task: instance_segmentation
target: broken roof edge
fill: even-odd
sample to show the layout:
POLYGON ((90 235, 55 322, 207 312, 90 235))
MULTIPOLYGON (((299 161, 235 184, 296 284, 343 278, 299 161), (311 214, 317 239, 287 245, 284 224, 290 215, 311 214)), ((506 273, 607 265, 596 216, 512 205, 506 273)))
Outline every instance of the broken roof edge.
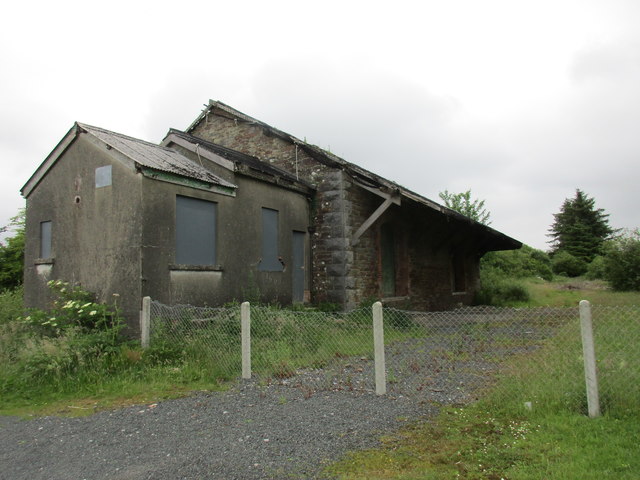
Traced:
MULTIPOLYGON (((234 164, 240 163, 252 169, 273 177, 279 177, 308 192, 315 191, 315 187, 311 184, 303 179, 297 178, 289 172, 275 166, 256 157, 244 153, 209 141, 182 131, 171 128, 163 140, 163 144, 172 141, 172 136, 177 137, 194 145, 199 146, 220 157, 234 164)), ((280 183, 276 183, 281 186, 287 186, 280 183)), ((236 170, 242 174, 242 170, 236 170)))
POLYGON ((391 191, 397 192, 401 195, 458 221, 465 222, 475 225, 498 237, 504 237, 505 243, 513 246, 505 249, 518 249, 524 244, 488 226, 474 220, 456 211, 431 200, 409 189, 357 165, 347 161, 315 145, 310 144, 298 138, 244 113, 220 101, 210 99, 206 107, 185 131, 188 135, 191 131, 216 108, 233 117, 249 123, 257 125, 268 130, 272 135, 294 144, 307 151, 310 155, 328 166, 344 170, 355 180, 375 183, 369 187, 383 187, 391 191))

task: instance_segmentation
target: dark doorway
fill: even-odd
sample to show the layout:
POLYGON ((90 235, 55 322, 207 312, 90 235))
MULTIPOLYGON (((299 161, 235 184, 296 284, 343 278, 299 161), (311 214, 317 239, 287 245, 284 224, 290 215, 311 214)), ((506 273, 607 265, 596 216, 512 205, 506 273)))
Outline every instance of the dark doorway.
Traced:
POLYGON ((305 232, 293 231, 292 240, 292 298, 293 302, 298 303, 304 301, 305 255, 304 257, 305 232))
POLYGON ((396 271, 395 238, 395 233, 391 224, 387 223, 382 225, 380 231, 381 264, 382 282, 382 295, 385 297, 393 297, 396 293, 396 271))

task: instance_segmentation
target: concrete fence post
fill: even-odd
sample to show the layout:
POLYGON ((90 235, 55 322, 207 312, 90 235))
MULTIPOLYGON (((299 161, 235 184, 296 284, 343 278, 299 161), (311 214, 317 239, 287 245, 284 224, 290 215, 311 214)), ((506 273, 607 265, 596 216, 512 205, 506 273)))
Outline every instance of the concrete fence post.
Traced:
POLYGON ((250 318, 250 302, 243 302, 241 305, 241 339, 242 361, 242 379, 251 379, 251 346, 250 327, 251 323, 250 318))
POLYGON ((148 348, 150 344, 150 321, 151 299, 148 295, 142 299, 142 309, 140 315, 140 321, 141 343, 142 348, 148 348))
POLYGON ((581 300, 579 305, 582 341, 584 364, 586 387, 588 410, 589 417, 593 418, 600 416, 599 395, 596 368, 596 360, 592 324, 592 318, 590 302, 586 300, 581 300))
POLYGON ((378 395, 382 395, 386 394, 386 370, 385 361, 384 342, 383 319, 382 305, 381 302, 375 302, 372 307, 373 319, 374 353, 375 374, 376 394, 378 395))

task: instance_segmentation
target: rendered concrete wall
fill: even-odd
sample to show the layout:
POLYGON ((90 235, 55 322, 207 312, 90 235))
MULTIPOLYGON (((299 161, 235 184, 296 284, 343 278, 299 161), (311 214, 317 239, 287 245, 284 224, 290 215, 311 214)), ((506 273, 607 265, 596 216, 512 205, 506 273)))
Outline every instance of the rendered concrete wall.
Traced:
MULTIPOLYGON (((257 300, 290 304, 292 299, 292 231, 307 232, 309 224, 309 200, 303 195, 237 174, 233 181, 238 186, 236 197, 200 190, 145 178, 143 184, 144 223, 142 264, 143 278, 143 294, 166 304, 218 305, 232 301, 257 300), (175 263, 175 216, 176 194, 217 203, 217 263, 221 268, 184 268, 175 263), (263 207, 279 211, 279 224, 278 239, 279 253, 285 265, 284 270, 277 272, 265 272, 257 270, 261 258, 262 212, 263 207)), ((306 254, 308 259, 309 244, 307 239, 306 254)), ((309 288, 308 272, 305 289, 309 288)))
MULTIPOLYGON (((50 299, 46 281, 59 279, 79 285, 96 294, 99 301, 114 304, 130 319, 136 319, 140 308, 140 264, 141 214, 140 179, 133 169, 114 160, 108 151, 88 141, 85 134, 81 134, 68 148, 27 199, 25 262, 25 303, 27 307, 48 308, 50 299), (42 221, 52 221, 52 259, 39 259, 40 225, 42 221), (95 168, 112 165, 112 185, 99 188, 95 187, 95 168)), ((135 328, 135 320, 131 322, 135 328)))

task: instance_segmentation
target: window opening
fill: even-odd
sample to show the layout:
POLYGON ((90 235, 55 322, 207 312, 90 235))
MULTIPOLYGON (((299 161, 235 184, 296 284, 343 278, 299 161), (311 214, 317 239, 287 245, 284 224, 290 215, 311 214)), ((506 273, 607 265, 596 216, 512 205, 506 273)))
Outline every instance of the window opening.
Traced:
POLYGON ((216 235, 217 203, 183 196, 176 196, 176 263, 184 265, 215 265, 217 253, 216 248, 216 235))
POLYGON ((100 167, 96 168, 95 173, 95 184, 96 188, 106 187, 112 185, 112 166, 110 165, 100 167))
POLYGON ((40 223, 40 258, 45 259, 51 258, 52 236, 52 221, 45 221, 40 223))

